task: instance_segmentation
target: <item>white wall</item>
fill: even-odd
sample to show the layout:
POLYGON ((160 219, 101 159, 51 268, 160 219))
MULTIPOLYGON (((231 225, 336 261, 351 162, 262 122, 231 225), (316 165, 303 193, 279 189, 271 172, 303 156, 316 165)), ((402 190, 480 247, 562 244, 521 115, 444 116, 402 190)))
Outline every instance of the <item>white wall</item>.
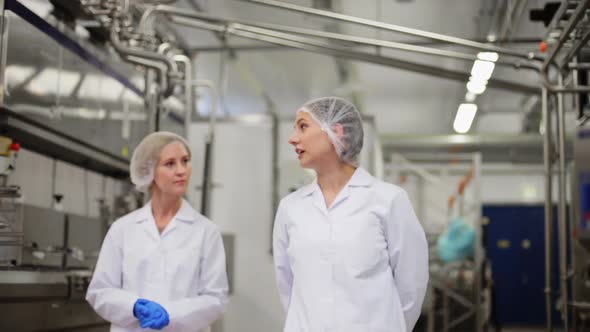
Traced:
POLYGON ((99 210, 98 199, 103 197, 112 208, 115 195, 121 194, 123 189, 123 182, 61 161, 56 162, 52 159, 31 151, 21 149, 17 158, 15 171, 9 176, 8 184, 20 186, 24 203, 38 207, 51 208, 53 204, 53 198, 52 187, 55 180, 55 193, 64 194, 62 204, 65 212, 86 216, 99 217, 99 210), (55 164, 56 170, 56 176, 53 180, 53 168, 55 164))
MULTIPOLYGON (((235 235, 233 265, 234 263, 233 292, 225 314, 219 324, 222 327, 213 329, 228 332, 248 331, 273 332, 281 330, 284 317, 276 290, 271 252, 271 231, 274 211, 272 210, 271 161, 271 126, 269 122, 261 124, 247 125, 231 123, 219 123, 216 128, 213 168, 213 181, 216 186, 213 190, 211 205, 211 219, 220 227, 222 232, 235 235)), ((190 142, 193 153, 193 187, 201 183, 204 145, 204 137, 207 132, 207 124, 194 124, 191 129, 190 142)), ((193 207, 200 208, 200 192, 195 192, 193 207)))

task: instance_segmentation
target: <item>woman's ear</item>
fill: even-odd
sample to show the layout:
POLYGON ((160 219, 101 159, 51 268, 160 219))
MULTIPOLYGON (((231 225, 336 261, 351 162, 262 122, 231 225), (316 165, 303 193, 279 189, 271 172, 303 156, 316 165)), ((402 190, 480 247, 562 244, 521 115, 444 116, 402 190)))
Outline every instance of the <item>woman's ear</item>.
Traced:
POLYGON ((344 128, 341 123, 337 123, 332 126, 332 129, 336 135, 336 136, 338 139, 342 139, 344 136, 344 128))

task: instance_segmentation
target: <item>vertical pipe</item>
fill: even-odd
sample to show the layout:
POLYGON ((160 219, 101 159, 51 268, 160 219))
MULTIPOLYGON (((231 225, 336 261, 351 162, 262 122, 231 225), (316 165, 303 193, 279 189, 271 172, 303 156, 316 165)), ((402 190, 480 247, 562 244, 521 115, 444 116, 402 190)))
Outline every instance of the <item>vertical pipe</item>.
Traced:
POLYGON ((0 62, 0 105, 4 104, 4 96, 7 89, 5 82, 5 74, 7 53, 8 31, 8 16, 6 16, 4 11, 5 5, 5 0, 0 0, 0 57, 1 55, 0 62))
MULTIPOLYGON (((568 332, 568 298, 567 275, 567 227, 566 204, 566 191, 565 148, 564 97, 562 92, 557 93, 558 105, 557 104, 558 111, 558 146, 559 151, 558 174, 558 198, 559 202, 558 207, 559 258, 560 276, 560 290, 562 301, 562 313, 565 332, 568 332)), ((559 86, 563 86, 563 76, 559 72, 558 81, 559 86)))
POLYGON ((552 258, 553 246, 553 230, 552 226, 553 222, 552 197, 552 161, 553 159, 551 145, 551 124, 548 106, 548 93, 547 88, 543 87, 541 100, 542 104, 542 114, 544 133, 544 157, 545 179, 545 273, 546 317, 546 322, 547 332, 553 332, 552 311, 552 274, 553 262, 552 258))
POLYGON ((185 135, 187 139, 189 139, 188 134, 189 136, 190 125, 192 121, 192 113, 194 109, 193 100, 192 71, 192 64, 191 59, 187 56, 183 54, 176 54, 172 56, 174 61, 184 64, 184 74, 185 106, 185 135))
POLYGON ((62 255, 61 268, 64 272, 65 271, 67 267, 67 262, 69 247, 69 214, 65 212, 64 216, 64 220, 62 250, 62 255))
POLYGON ((449 331, 450 311, 449 304, 450 306, 449 299, 446 289, 441 288, 442 297, 443 313, 442 331, 444 332, 448 332, 449 331))
POLYGON ((435 324, 436 316, 436 293, 435 288, 432 284, 430 285, 429 286, 428 291, 430 294, 431 303, 428 312, 427 332, 435 332, 436 322, 435 324))
POLYGON ((212 142, 208 139, 205 144, 204 166, 203 173, 202 189, 200 209, 200 213, 205 216, 211 219, 210 210, 210 200, 209 196, 211 192, 211 185, 210 180, 212 152, 212 142))
MULTIPOLYGON (((475 297, 474 302, 475 306, 475 321, 476 327, 475 331, 482 331, 482 321, 484 316, 482 313, 482 282, 484 255, 484 250, 482 244, 482 221, 483 223, 481 207, 481 168, 482 158, 481 153, 474 153, 473 158, 473 181, 472 185, 473 189, 473 197, 475 204, 479 207, 474 217, 476 221, 475 230, 476 234, 475 243, 475 271, 474 275, 475 297)), ((464 188, 462 198, 462 205, 464 204, 465 190, 464 188)))
MULTIPOLYGON (((572 230, 574 229, 573 223, 578 220, 577 213, 580 209, 580 201, 576 194, 574 188, 579 188, 579 184, 576 184, 576 164, 570 166, 570 184, 572 189, 570 189, 571 194, 570 213, 569 212, 570 220, 570 229, 569 236, 571 236, 569 245, 570 253, 575 254, 576 240, 573 236, 572 230)), ((574 94, 574 107, 577 115, 581 115, 583 112, 583 106, 582 93, 578 94, 574 94)), ((571 323, 571 327, 572 331, 578 331, 578 314, 577 307, 573 305, 571 315, 572 320, 571 323)), ((581 80, 580 74, 577 69, 572 69, 572 75, 573 83, 575 86, 579 85, 581 80)), ((572 258, 570 268, 571 271, 577 271, 576 260, 572 258)), ((572 302, 578 301, 573 284, 572 287, 572 302)), ((577 64, 579 59, 575 57, 571 60, 577 64)))
MULTIPOLYGON (((271 100, 267 100, 268 113, 270 114, 272 121, 272 136, 271 140, 272 148, 271 146, 272 160, 272 196, 271 217, 276 214, 280 200, 279 186, 280 176, 279 141, 280 141, 280 120, 276 110, 271 100)), ((270 240, 270 252, 272 255, 272 237, 274 225, 274 218, 271 218, 270 240)))
POLYGON ((205 87, 210 89, 211 97, 211 109, 209 113, 209 131, 206 138, 205 147, 204 165, 202 183, 201 204, 200 213, 210 218, 210 200, 212 185, 212 175, 213 151, 218 103, 219 105, 218 95, 213 82, 206 80, 196 80, 191 82, 192 89, 199 87, 205 87))

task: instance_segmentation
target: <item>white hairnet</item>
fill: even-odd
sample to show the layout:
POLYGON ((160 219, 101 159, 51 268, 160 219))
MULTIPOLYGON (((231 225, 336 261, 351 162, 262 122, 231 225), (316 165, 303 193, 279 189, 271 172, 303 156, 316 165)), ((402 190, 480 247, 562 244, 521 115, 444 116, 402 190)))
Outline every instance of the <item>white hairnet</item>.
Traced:
POLYGON ((170 132, 155 132, 146 136, 135 149, 130 164, 130 177, 137 190, 144 192, 148 191, 154 179, 154 171, 159 159, 159 156, 162 149, 169 144, 175 142, 181 142, 187 150, 190 156, 191 152, 188 144, 185 139, 178 135, 170 132))
POLYGON ((302 106, 298 112, 307 112, 321 127, 327 134, 333 144, 340 159, 346 163, 358 166, 358 157, 362 148, 364 135, 361 117, 359 112, 353 104, 343 99, 335 97, 324 97, 309 101, 302 106), (334 128, 335 124, 340 124, 343 129, 343 135, 338 137, 334 128))

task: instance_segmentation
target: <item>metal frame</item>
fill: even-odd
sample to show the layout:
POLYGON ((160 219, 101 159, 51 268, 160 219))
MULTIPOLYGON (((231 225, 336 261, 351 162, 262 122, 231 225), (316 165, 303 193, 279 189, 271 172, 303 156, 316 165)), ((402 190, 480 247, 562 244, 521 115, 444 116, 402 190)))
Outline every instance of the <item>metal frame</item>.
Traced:
MULTIPOLYGON (((434 290, 441 292, 443 305, 442 309, 443 321, 442 331, 449 331, 454 327, 473 316, 475 317, 475 325, 473 331, 481 331, 487 321, 482 312, 482 268, 485 257, 485 253, 481 241, 482 232, 481 227, 482 220, 481 207, 481 188, 480 184, 481 178, 482 158, 481 153, 454 153, 450 154, 438 153, 434 155, 426 154, 393 154, 388 168, 392 169, 398 172, 407 171, 414 173, 429 184, 430 190, 434 190, 433 185, 438 182, 438 178, 423 167, 413 163, 421 161, 431 162, 435 159, 439 162, 451 161, 469 163, 473 172, 473 178, 471 186, 473 186, 473 201, 480 206, 478 213, 474 216, 479 223, 475 226, 476 238, 474 255, 473 286, 473 297, 469 299, 459 293, 442 280, 431 274, 430 283, 434 290), (449 309, 451 299, 469 310, 458 317, 451 319, 449 309)), ((429 313, 428 331, 435 331, 436 327, 435 305, 436 301, 433 297, 433 307, 429 313)), ((464 209, 464 202, 458 201, 460 209, 464 209)), ((461 169, 465 174, 471 170, 461 169)), ((446 174, 449 169, 445 169, 446 174)))
POLYGON ((562 299, 560 308, 566 332, 570 330, 570 314, 572 307, 569 303, 569 294, 571 274, 571 267, 567 263, 568 224, 566 208, 566 162, 564 93, 572 93, 578 95, 590 92, 590 86, 579 86, 577 71, 590 69, 590 63, 577 63, 576 58, 581 49, 590 39, 590 31, 587 18, 590 5, 590 0, 579 1, 563 0, 548 28, 547 39, 556 41, 542 65, 541 76, 543 85, 542 92, 542 112, 544 135, 545 198, 545 282, 547 331, 553 331, 552 304, 553 304, 552 273, 554 263, 552 256, 554 246, 553 239, 553 169, 555 163, 557 170, 557 215, 558 219, 559 289, 562 299), (553 115, 556 121, 556 133, 553 133, 552 116, 549 106, 549 99, 552 93, 557 97, 557 108, 553 115), (556 84, 551 83, 552 75, 557 77, 556 84), (575 9, 572 13, 568 8, 575 5, 575 9), (563 84, 570 77, 570 85, 563 84))

